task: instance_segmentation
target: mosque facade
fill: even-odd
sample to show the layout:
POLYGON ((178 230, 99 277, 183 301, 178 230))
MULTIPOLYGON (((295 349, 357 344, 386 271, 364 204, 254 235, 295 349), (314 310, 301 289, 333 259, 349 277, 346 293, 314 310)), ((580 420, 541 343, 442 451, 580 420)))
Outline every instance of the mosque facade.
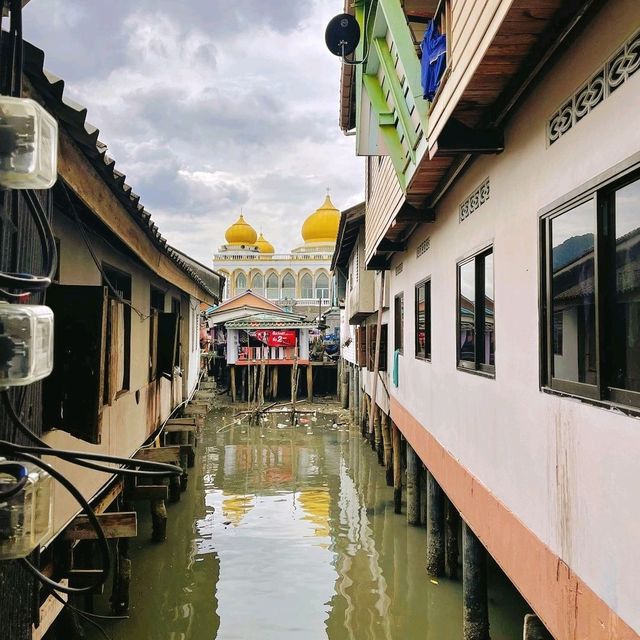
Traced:
POLYGON ((247 222, 242 214, 225 232, 225 241, 213 258, 213 267, 227 279, 222 300, 229 299, 249 290, 270 300, 288 310, 310 316, 318 313, 319 306, 324 310, 332 304, 332 280, 330 272, 331 260, 335 245, 340 218, 340 213, 327 194, 323 204, 304 221, 301 230, 303 244, 286 253, 276 253, 273 245, 247 222))

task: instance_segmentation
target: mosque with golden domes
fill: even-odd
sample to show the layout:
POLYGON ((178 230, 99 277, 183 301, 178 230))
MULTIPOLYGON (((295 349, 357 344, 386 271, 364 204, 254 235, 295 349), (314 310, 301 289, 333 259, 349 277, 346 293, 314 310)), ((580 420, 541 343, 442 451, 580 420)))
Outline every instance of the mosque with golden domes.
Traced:
POLYGON ((239 217, 225 232, 225 242, 213 258, 214 269, 226 277, 226 283, 223 299, 229 299, 249 289, 253 292, 267 298, 287 309, 304 314, 317 312, 319 298, 323 307, 330 305, 332 299, 330 265, 335 245, 340 218, 340 213, 327 194, 324 203, 304 221, 301 231, 303 244, 288 253, 276 253, 273 246, 262 233, 258 234, 241 213, 239 217))

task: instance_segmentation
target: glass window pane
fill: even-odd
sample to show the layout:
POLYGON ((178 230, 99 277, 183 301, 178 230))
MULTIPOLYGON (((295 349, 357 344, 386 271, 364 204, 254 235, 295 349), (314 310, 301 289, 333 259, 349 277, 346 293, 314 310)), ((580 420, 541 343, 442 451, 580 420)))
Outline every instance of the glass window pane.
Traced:
POLYGON ((613 387, 634 391, 640 391, 640 179, 616 191, 614 195, 615 217, 615 281, 612 336, 613 352, 610 369, 612 378, 609 383, 613 387))
POLYGON ((594 202, 589 201, 551 220, 552 305, 551 313, 554 320, 553 343, 553 377, 565 380, 591 384, 597 384, 595 287, 594 274, 595 261, 594 255, 595 221, 594 202), (561 338, 562 344, 554 343, 561 338))
POLYGON ((427 281, 424 286, 425 312, 424 310, 425 326, 425 357, 431 358, 431 294, 430 296, 431 288, 431 282, 427 281))
POLYGON ((403 326, 404 318, 403 299, 403 295, 402 294, 395 296, 394 303, 394 349, 399 350, 401 353, 403 349, 403 326))
POLYGON ((425 357, 425 286, 423 284, 417 286, 415 290, 416 296, 415 305, 416 341, 415 348, 417 357, 425 357))
POLYGON ((459 277, 459 358, 462 361, 475 362, 475 260, 472 260, 458 267, 459 277))
POLYGON ((484 290, 485 294, 484 307, 484 364, 495 365, 495 330, 494 307, 494 263, 493 252, 484 256, 484 290))

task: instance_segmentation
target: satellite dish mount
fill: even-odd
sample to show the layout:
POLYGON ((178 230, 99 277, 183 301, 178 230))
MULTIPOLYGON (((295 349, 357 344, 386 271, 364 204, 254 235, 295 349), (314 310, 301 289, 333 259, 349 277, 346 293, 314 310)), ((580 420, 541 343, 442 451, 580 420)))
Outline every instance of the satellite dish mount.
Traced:
POLYGON ((360 28, 358 23, 354 16, 346 13, 342 13, 334 17, 328 24, 325 33, 325 40, 327 47, 331 53, 342 58, 344 63, 354 65, 361 64, 366 61, 366 57, 362 60, 358 61, 354 60, 347 60, 347 56, 353 54, 359 44, 360 38, 360 28))

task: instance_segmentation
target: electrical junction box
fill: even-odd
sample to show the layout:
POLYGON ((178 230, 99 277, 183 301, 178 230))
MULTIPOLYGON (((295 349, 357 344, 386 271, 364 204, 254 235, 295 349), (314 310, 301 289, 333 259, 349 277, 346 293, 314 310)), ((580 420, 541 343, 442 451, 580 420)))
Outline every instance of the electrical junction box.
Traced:
POLYGON ((36 547, 52 535, 53 523, 53 485, 51 476, 31 463, 9 462, 0 457, 0 560, 23 558, 33 551, 36 547), (14 495, 3 498, 14 486, 26 477, 25 485, 14 495))
POLYGON ((48 307, 41 305, 24 305, 0 303, 0 389, 12 386, 28 385, 49 375, 53 368, 53 311, 48 307))
POLYGON ((31 99, 6 96, 0 96, 0 186, 12 189, 49 189, 57 180, 57 157, 58 131, 57 120, 38 103, 31 99))

